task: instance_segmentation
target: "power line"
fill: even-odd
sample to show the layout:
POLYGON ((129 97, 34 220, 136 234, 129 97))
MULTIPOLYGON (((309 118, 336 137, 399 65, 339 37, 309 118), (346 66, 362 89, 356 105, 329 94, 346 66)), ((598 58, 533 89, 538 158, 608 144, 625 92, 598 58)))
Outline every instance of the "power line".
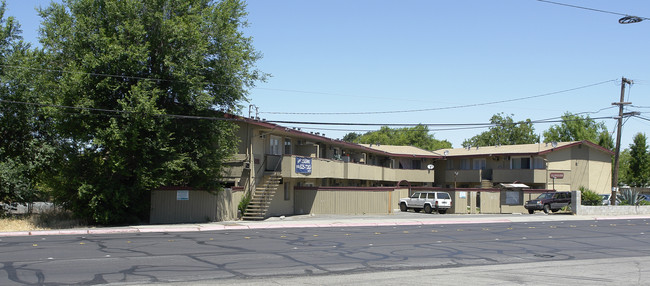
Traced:
POLYGON ((528 124, 529 123, 533 124, 556 123, 567 121, 580 121, 585 120, 610 119, 615 118, 612 116, 605 116, 601 117, 595 117, 566 120, 562 119, 557 119, 558 117, 537 120, 525 121, 520 121, 509 123, 436 123, 383 123, 366 123, 344 122, 316 122, 294 121, 272 120, 265 121, 271 123, 284 124, 317 125, 330 126, 392 126, 413 127, 421 125, 424 126, 437 126, 444 127, 461 126, 465 127, 470 126, 482 126, 486 127, 508 125, 528 124))
MULTIPOLYGON (((205 116, 182 115, 172 114, 163 114, 165 113, 157 114, 145 113, 129 111, 122 110, 106 109, 83 107, 66 106, 62 105, 49 104, 35 103, 25 102, 6 100, 0 99, 0 103, 5 103, 26 105, 42 107, 48 107, 64 109, 68 109, 84 111, 92 111, 97 112, 112 113, 116 115, 120 114, 141 115, 146 115, 156 117, 163 117, 179 119, 197 119, 208 120, 231 121, 236 121, 236 119, 205 116)), ((78 114, 81 115, 87 115, 85 114, 78 114)), ((97 114, 91 114, 94 115, 99 115, 97 114)))
MULTIPOLYGON (((412 127, 420 125, 430 127, 449 127, 430 130, 428 131, 446 131, 485 128, 497 126, 525 124, 534 124, 557 123, 567 121, 558 117, 550 118, 527 121, 521 121, 509 123, 420 123, 416 124, 408 123, 386 123, 382 124, 378 123, 330 122, 316 122, 294 121, 264 121, 270 123, 300 125, 344 126, 391 126, 412 127)), ((18 104, 42 107, 49 107, 65 109, 100 112, 108 113, 115 115, 127 114, 132 115, 142 115, 144 113, 120 110, 92 108, 86 107, 78 107, 50 104, 34 103, 6 100, 0 99, 0 103, 18 104)), ((188 115, 166 114, 144 114, 156 117, 163 117, 179 119, 209 120, 236 121, 239 119, 204 116, 194 116, 188 115)), ((317 128, 321 130, 340 131, 354 131, 346 129, 331 129, 317 128)), ((614 117, 594 117, 589 119, 593 120, 602 119, 609 119, 614 117)), ((588 118, 571 119, 570 121, 578 121, 587 120, 588 118)), ((90 115, 102 115, 100 114, 76 114, 81 116, 90 115)), ((308 129, 317 129, 315 128, 305 128, 308 129)), ((362 130, 365 131, 374 131, 372 130, 362 130)))
MULTIPOLYGON (((581 6, 563 3, 545 0, 538 0, 536 1, 552 4, 569 7, 598 12, 616 15, 621 16, 631 16, 633 15, 623 13, 615 12, 604 10, 597 9, 581 6)), ((650 20, 649 18, 636 16, 644 20, 650 20)))
POLYGON ((409 113, 418 112, 457 109, 490 105, 520 101, 535 98, 543 97, 578 90, 617 81, 619 79, 614 79, 568 89, 548 93, 524 97, 505 100, 472 104, 453 106, 422 109, 388 111, 354 112, 261 112, 259 113, 282 115, 358 115, 381 114, 409 113))
POLYGON ((645 117, 639 116, 633 116, 633 117, 641 119, 646 121, 650 121, 650 119, 645 117))
MULTIPOLYGON (((106 77, 123 79, 140 80, 151 81, 164 82, 187 83, 193 83, 188 81, 183 81, 168 79, 145 77, 140 76, 118 75, 114 74, 98 73, 79 71, 73 71, 58 69, 39 68, 29 67, 14 65, 0 64, 0 67, 9 68, 29 70, 41 72, 53 72, 70 74, 89 75, 89 76, 106 77)), ((217 86, 236 88, 236 86, 231 84, 221 84, 210 82, 201 82, 199 83, 217 86)))

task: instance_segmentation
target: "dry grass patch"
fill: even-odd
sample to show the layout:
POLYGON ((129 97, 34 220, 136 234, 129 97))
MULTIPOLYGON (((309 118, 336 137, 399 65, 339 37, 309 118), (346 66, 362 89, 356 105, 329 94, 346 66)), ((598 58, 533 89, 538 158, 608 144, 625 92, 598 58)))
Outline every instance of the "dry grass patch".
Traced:
POLYGON ((44 230, 44 228, 38 227, 31 221, 31 218, 25 217, 11 217, 7 218, 0 218, 0 232, 24 231, 39 230, 44 230))
POLYGON ((78 228, 88 226, 78 219, 74 218, 70 212, 57 210, 37 214, 0 218, 0 232, 23 231, 41 230, 62 229, 78 228))

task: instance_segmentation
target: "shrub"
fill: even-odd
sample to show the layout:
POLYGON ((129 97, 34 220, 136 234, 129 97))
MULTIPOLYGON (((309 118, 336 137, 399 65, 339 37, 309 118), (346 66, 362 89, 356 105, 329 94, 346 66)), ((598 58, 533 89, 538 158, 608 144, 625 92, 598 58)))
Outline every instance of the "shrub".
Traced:
POLYGON ((581 204, 584 205, 589 205, 594 206, 603 204, 602 203, 602 197, 598 194, 582 186, 579 188, 581 192, 581 204))
POLYGON ((620 191, 621 203, 623 205, 645 205, 645 201, 643 196, 637 191, 630 189, 622 189, 621 193, 620 191))
POLYGON ((250 203, 251 198, 251 194, 249 191, 249 193, 242 197, 241 201, 239 202, 238 209, 241 215, 243 216, 249 203, 250 203))

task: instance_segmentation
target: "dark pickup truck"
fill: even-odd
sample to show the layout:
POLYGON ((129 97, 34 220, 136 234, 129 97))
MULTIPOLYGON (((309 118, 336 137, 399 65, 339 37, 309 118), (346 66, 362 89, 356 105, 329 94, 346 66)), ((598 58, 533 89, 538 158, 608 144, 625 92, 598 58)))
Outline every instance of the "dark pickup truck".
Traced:
POLYGON ((571 203, 571 192, 547 192, 539 195, 536 199, 527 201, 524 206, 528 210, 529 214, 533 214, 535 210, 542 210, 546 213, 552 212, 556 212, 563 208, 571 203))

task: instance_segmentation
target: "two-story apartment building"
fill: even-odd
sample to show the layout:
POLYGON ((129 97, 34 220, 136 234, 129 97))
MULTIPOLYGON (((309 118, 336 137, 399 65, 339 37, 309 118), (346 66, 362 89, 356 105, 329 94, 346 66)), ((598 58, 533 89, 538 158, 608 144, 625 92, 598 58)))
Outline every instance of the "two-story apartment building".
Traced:
POLYGON ((447 187, 470 188, 490 188, 501 183, 511 183, 517 181, 527 185, 533 189, 552 189, 565 191, 577 190, 581 185, 598 193, 605 194, 611 192, 611 160, 612 152, 596 144, 586 141, 547 143, 448 149, 435 151, 444 158, 436 163, 436 184, 447 187))
MULTIPOLYGON (((263 121, 240 117, 236 122, 239 126, 239 152, 230 164, 231 168, 225 177, 230 186, 243 189, 247 193, 252 193, 252 202, 245 216, 252 218, 262 218, 267 216, 306 213, 313 208, 312 202, 318 191, 343 192, 347 194, 345 201, 367 201, 373 192, 392 191, 401 181, 413 186, 433 186, 435 171, 429 168, 442 157, 432 152, 409 146, 360 145, 325 137, 324 134, 306 132, 263 121)), ((373 213, 372 206, 367 206, 353 211, 353 205, 342 212, 373 213)), ((408 194, 399 194, 392 198, 396 203, 399 197, 408 194)), ((384 202, 386 210, 390 210, 392 204, 384 202)), ((340 206, 331 205, 331 210, 340 209, 340 206)), ((386 201, 383 196, 377 200, 386 201)))
POLYGON ((239 147, 222 176, 225 184, 232 191, 219 194, 219 198, 197 191, 171 189, 152 193, 152 222, 183 222, 228 219, 236 217, 237 204, 250 194, 251 200, 243 215, 245 219, 262 219, 271 216, 315 213, 336 214, 391 213, 396 209, 400 198, 408 195, 411 187, 430 188, 446 188, 454 196, 454 212, 465 212, 468 205, 475 205, 480 192, 483 205, 493 196, 493 212, 522 212, 524 198, 535 195, 535 191, 524 191, 519 194, 518 205, 512 205, 498 188, 502 184, 518 182, 535 189, 575 190, 583 186, 599 193, 609 193, 611 185, 611 152, 593 143, 586 141, 447 149, 432 152, 409 146, 366 145, 350 143, 327 137, 323 134, 307 132, 255 119, 231 116, 238 129, 239 147))

